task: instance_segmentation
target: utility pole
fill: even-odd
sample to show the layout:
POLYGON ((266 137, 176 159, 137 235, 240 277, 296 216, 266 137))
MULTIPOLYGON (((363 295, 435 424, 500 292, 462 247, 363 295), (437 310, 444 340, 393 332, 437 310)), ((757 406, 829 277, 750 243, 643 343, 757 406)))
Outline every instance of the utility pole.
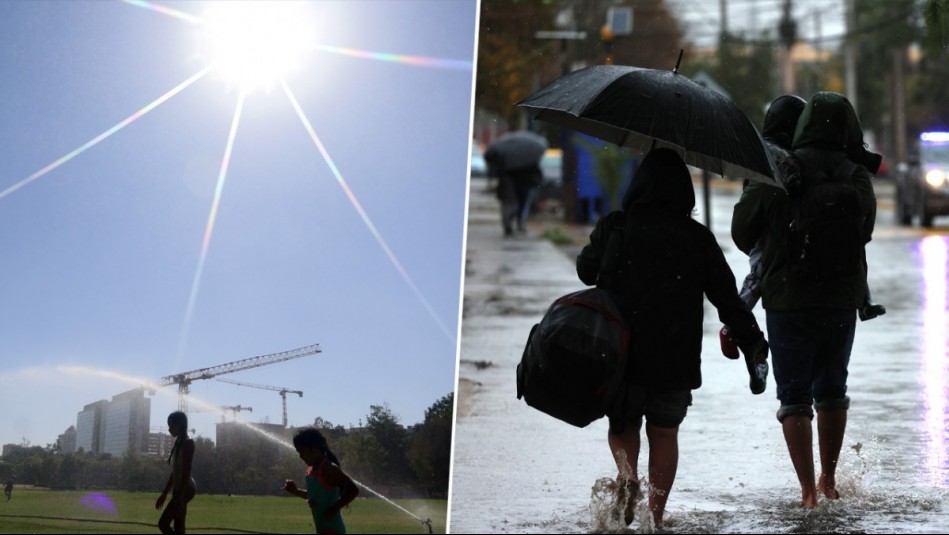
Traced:
POLYGON ((845 62, 845 73, 846 95, 855 111, 859 113, 857 97, 857 74, 856 55, 857 41, 856 34, 857 24, 856 17, 855 0, 846 0, 846 23, 845 62))
POLYGON ((894 157, 893 161, 899 163, 907 161, 907 147, 904 90, 904 63, 906 50, 904 46, 899 46, 891 49, 892 59, 892 74, 891 78, 892 88, 893 129, 894 157))
MULTIPOLYGON (((571 223, 577 221, 577 196, 576 192, 577 184, 576 171, 577 165, 575 152, 572 147, 572 143, 565 129, 561 129, 562 163, 562 175, 564 220, 571 223)), ((561 77, 571 73, 571 57, 569 53, 569 42, 587 39, 587 33, 583 31, 569 30, 561 30, 559 31, 539 31, 533 36, 537 39, 558 39, 560 44, 561 77)))
POLYGON ((784 48, 782 65, 783 75, 783 90, 785 94, 795 94, 795 80, 792 53, 794 45, 797 39, 797 25, 791 14, 792 10, 792 0, 784 0, 782 20, 779 23, 779 35, 784 48))

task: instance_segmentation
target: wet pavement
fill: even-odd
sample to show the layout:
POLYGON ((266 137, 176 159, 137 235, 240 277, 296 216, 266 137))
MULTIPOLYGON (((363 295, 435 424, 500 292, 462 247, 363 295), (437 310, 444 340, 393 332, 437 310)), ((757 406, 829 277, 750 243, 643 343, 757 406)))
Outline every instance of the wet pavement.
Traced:
MULTIPOLYGON (((719 323, 714 308, 707 304, 703 353, 703 387, 693 392, 694 402, 680 429, 680 465, 667 507, 665 532, 679 533, 941 533, 949 529, 949 419, 949 294, 947 290, 949 235, 946 228, 926 232, 893 226, 891 186, 883 181, 879 185, 880 211, 874 240, 868 247, 870 282, 876 300, 888 306, 886 316, 858 324, 850 369, 849 394, 853 400, 838 473, 840 499, 808 512, 798 507, 799 489, 775 414, 778 406, 771 377, 765 394, 752 396, 743 363, 722 358, 718 345, 719 323)), ((451 533, 652 532, 641 505, 629 530, 603 521, 592 492, 616 473, 606 442, 607 424, 604 418, 580 430, 537 411, 516 399, 515 370, 530 329, 556 297, 581 288, 571 256, 582 246, 590 226, 565 226, 540 215, 524 237, 502 238, 497 202, 487 191, 483 181, 474 181, 471 189, 450 520, 451 533), (538 236, 549 227, 577 240, 561 248, 538 236)), ((733 246, 728 232, 731 210, 740 192, 734 186, 712 188, 712 227, 739 282, 747 271, 747 258, 733 246)), ((639 465, 643 475, 649 447, 644 443, 639 465)), ((698 209, 703 207, 701 186, 696 188, 698 209)), ((764 327, 764 311, 754 310, 764 327)))

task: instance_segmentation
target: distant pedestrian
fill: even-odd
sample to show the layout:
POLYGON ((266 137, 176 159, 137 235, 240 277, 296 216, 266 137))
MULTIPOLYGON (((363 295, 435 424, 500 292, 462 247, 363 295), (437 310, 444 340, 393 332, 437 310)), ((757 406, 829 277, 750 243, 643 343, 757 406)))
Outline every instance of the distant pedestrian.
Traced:
POLYGON ((196 486, 191 474, 195 448, 194 441, 187 434, 188 421, 186 413, 176 411, 169 415, 167 421, 169 432, 176 439, 168 460, 172 468, 172 472, 162 493, 156 502, 156 509, 161 509, 165 502, 168 492, 172 492, 171 499, 160 517, 158 525, 162 533, 186 533, 185 528, 188 503, 194 498, 196 491, 196 486))
POLYGON ((12 497, 13 483, 13 479, 8 479, 5 485, 4 492, 9 502, 12 497))
POLYGON ((351 478, 341 470, 339 461, 329 448, 326 439, 318 429, 311 427, 300 430, 294 437, 292 442, 300 457, 307 465, 306 478, 306 490, 300 489, 293 480, 286 480, 284 489, 291 494, 306 499, 311 510, 317 533, 334 534, 345 534, 345 527, 341 513, 342 508, 351 503, 358 496, 358 488, 351 478))
POLYGON ((608 443, 619 471, 620 496, 617 503, 626 505, 622 513, 627 526, 633 519, 635 501, 640 492, 638 465, 642 421, 645 416, 649 449, 648 472, 649 490, 648 504, 654 525, 661 529, 665 507, 675 478, 678 464, 678 429, 692 401, 691 391, 702 386, 701 356, 705 297, 717 308, 720 320, 731 326, 742 349, 765 374, 752 388, 757 394, 764 390, 768 346, 754 316, 738 297, 734 276, 712 232, 692 218, 696 199, 690 173, 681 157, 671 149, 655 149, 644 157, 622 202, 623 210, 609 213, 598 221, 588 243, 577 257, 577 272, 583 283, 610 290, 629 325, 630 341, 625 382, 609 415, 608 443), (618 229, 622 237, 618 247, 609 245, 611 236, 618 229))
POLYGON ((516 227, 517 231, 522 233, 526 231, 526 223, 536 194, 543 181, 543 173, 540 167, 540 161, 548 145, 547 140, 538 134, 528 131, 521 130, 506 133, 489 145, 484 154, 490 176, 498 177, 497 196, 501 204, 501 218, 505 236, 512 236, 516 227))
MULTIPOLYGON (((743 193, 735 207, 732 222, 732 237, 738 248, 747 253, 765 236, 763 259, 765 268, 760 287, 762 303, 766 313, 779 408, 777 418, 781 424, 790 457, 801 487, 801 505, 806 508, 816 508, 818 493, 829 499, 839 498, 834 479, 845 430, 850 399, 847 395, 848 367, 854 340, 857 311, 867 298, 864 244, 870 241, 875 222, 876 201, 862 146, 855 147, 855 140, 863 138, 855 112, 846 97, 838 93, 820 92, 810 98, 799 120, 792 147, 795 158, 802 163, 805 184, 824 176, 837 175, 840 169, 847 169, 850 187, 857 192, 857 213, 854 218, 856 249, 851 257, 842 253, 853 249, 849 241, 836 249, 832 259, 840 269, 816 275, 800 271, 797 256, 787 254, 793 212, 789 195, 775 193, 775 189, 762 184, 751 184, 743 193), (812 420, 817 412, 817 430, 821 472, 815 481, 812 420)), ((812 206, 838 206, 819 201, 812 206)))

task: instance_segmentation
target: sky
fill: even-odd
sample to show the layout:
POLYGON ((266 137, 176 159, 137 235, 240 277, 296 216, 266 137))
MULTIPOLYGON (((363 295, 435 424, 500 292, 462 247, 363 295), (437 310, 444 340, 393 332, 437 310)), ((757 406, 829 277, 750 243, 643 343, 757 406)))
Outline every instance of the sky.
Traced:
MULTIPOLYGON (((289 425, 308 425, 317 417, 346 427, 359 425, 374 405, 387 405, 404 426, 422 422, 425 410, 455 388, 477 1, 418 0, 303 3, 293 20, 304 28, 303 50, 292 66, 257 87, 243 85, 209 46, 211 2, 75 1, 0 2, 0 319, 0 443, 47 445, 73 424, 84 406, 169 375, 318 344, 321 353, 219 377, 304 392, 286 397, 289 425)), ((211 379, 191 384, 190 421, 198 436, 214 439, 214 424, 236 416, 213 407, 252 407, 236 414, 241 421, 281 423, 281 398, 276 391, 232 385, 211 379)), ((151 427, 163 430, 167 414, 177 409, 177 388, 159 388, 151 398, 151 427)), ((267 48, 267 42, 242 39, 225 45, 230 53, 248 41, 260 44, 242 55, 267 48)), ((269 66, 298 52, 280 51, 262 61, 269 66)))
MULTIPOLYGON (((792 0, 792 16, 797 23, 798 34, 800 39, 821 47, 836 47, 840 45, 845 26, 845 0, 792 0)), ((776 36, 778 24, 783 15, 784 0, 725 0, 728 30, 732 33, 743 33, 750 38, 757 37, 762 30, 769 30, 776 36)), ((721 10, 722 0, 667 0, 674 14, 682 20, 688 40, 708 47, 717 40, 721 29, 721 10)))

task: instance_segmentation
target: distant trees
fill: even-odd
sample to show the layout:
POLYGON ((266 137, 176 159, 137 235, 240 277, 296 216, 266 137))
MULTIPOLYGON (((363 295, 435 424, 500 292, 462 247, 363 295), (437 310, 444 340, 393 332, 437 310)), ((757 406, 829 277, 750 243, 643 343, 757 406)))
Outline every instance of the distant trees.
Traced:
POLYGON ((419 484, 431 498, 447 498, 450 471, 453 418, 454 394, 450 393, 439 400, 426 411, 424 422, 415 430, 408 453, 409 462, 416 475, 419 484))
MULTIPOLYGON (((314 422, 324 433, 346 472, 358 482, 388 497, 447 497, 452 421, 453 394, 448 394, 434 403, 425 413, 425 422, 407 429, 387 404, 371 406, 363 427, 348 429, 319 418, 314 422)), ((23 445, 5 456, 0 464, 4 473, 15 474, 16 483, 59 489, 118 489, 159 492, 166 482, 171 470, 166 457, 92 455, 84 452, 63 454, 55 448, 23 445)), ((235 442, 220 448, 206 437, 195 438, 195 460, 192 473, 200 493, 259 495, 283 495, 282 484, 286 478, 301 480, 305 467, 294 450, 258 434, 248 434, 235 442)))

